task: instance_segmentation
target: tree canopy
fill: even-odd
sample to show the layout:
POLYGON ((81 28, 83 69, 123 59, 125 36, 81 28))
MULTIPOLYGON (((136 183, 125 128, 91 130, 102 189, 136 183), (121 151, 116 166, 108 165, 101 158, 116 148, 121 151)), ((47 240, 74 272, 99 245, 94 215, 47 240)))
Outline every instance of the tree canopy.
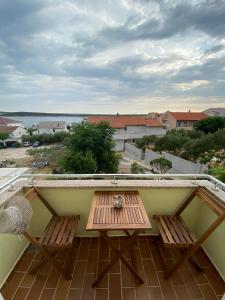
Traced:
POLYGON ((67 147, 67 151, 64 159, 62 164, 66 172, 81 173, 116 173, 118 169, 119 159, 114 150, 113 149, 114 144, 112 139, 113 137, 114 129, 110 126, 108 122, 103 121, 98 124, 88 124, 90 123, 76 124, 72 129, 71 134, 67 139, 66 143, 67 147))
POLYGON ((4 140, 8 138, 9 136, 9 134, 5 133, 0 133, 0 140, 4 140))
POLYGON ((154 169, 155 170, 159 173, 161 174, 165 174, 168 170, 172 168, 172 162, 168 160, 163 157, 155 159, 151 161, 150 160, 150 164, 154 169))
POLYGON ((203 119, 195 123, 194 126, 195 129, 203 132, 207 134, 208 133, 213 133, 217 131, 218 129, 222 129, 225 128, 225 117, 219 116, 214 116, 206 119, 203 119))

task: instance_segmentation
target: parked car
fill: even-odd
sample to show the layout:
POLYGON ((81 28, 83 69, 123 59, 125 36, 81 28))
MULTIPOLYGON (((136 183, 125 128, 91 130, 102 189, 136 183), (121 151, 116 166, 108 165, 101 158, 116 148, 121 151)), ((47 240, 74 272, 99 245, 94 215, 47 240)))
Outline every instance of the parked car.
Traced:
POLYGON ((29 141, 27 141, 23 143, 24 148, 25 147, 29 147, 32 146, 32 143, 29 141))
POLYGON ((38 141, 37 141, 33 143, 32 147, 35 148, 40 146, 40 142, 38 141))
POLYGON ((43 168, 47 166, 48 166, 48 161, 40 161, 36 162, 33 162, 32 167, 37 168, 43 168))

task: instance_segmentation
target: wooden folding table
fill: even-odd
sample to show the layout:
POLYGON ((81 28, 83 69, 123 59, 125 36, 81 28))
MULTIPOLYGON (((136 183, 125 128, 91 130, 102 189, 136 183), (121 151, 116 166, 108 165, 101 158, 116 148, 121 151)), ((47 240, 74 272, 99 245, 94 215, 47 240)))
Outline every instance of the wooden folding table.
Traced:
POLYGON ((95 192, 86 228, 88 230, 92 230, 99 231, 100 235, 99 237, 104 239, 109 245, 115 253, 114 257, 100 274, 98 274, 99 267, 99 254, 98 257, 96 279, 92 286, 95 287, 102 279, 112 267, 119 258, 133 274, 140 284, 144 282, 138 273, 134 250, 133 246, 138 235, 142 230, 151 229, 151 225, 143 204, 141 197, 137 191, 99 191, 95 192), (126 244, 119 250, 114 244, 108 234, 109 231, 113 231, 116 230, 122 230, 129 237, 126 244), (115 194, 116 195, 120 195, 122 199, 122 208, 113 208, 115 194), (131 252, 132 265, 124 258, 123 254, 129 248, 131 252), (133 233, 129 233, 130 229, 133 233))

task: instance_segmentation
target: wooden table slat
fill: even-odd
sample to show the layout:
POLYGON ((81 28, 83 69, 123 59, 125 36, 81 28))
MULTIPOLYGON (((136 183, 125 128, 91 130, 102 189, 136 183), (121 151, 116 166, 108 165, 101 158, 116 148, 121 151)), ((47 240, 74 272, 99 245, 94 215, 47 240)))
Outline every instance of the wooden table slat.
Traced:
POLYGON ((95 193, 92 204, 86 229, 89 230, 139 230, 150 229, 151 225, 140 196, 137 191, 106 191, 102 192, 100 191, 95 193), (121 195, 123 207, 119 209, 114 208, 113 205, 115 195, 121 195))

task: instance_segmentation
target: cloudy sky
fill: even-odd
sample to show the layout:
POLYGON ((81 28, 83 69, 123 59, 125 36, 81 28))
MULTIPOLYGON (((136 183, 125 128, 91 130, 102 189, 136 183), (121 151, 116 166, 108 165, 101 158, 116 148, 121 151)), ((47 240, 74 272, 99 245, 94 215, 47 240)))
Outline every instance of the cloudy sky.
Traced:
POLYGON ((202 110, 209 107, 225 106, 225 0, 187 0, 151 0, 101 0, 0 0, 0 110, 19 111, 110 113, 145 113, 150 111, 181 110, 202 110))

